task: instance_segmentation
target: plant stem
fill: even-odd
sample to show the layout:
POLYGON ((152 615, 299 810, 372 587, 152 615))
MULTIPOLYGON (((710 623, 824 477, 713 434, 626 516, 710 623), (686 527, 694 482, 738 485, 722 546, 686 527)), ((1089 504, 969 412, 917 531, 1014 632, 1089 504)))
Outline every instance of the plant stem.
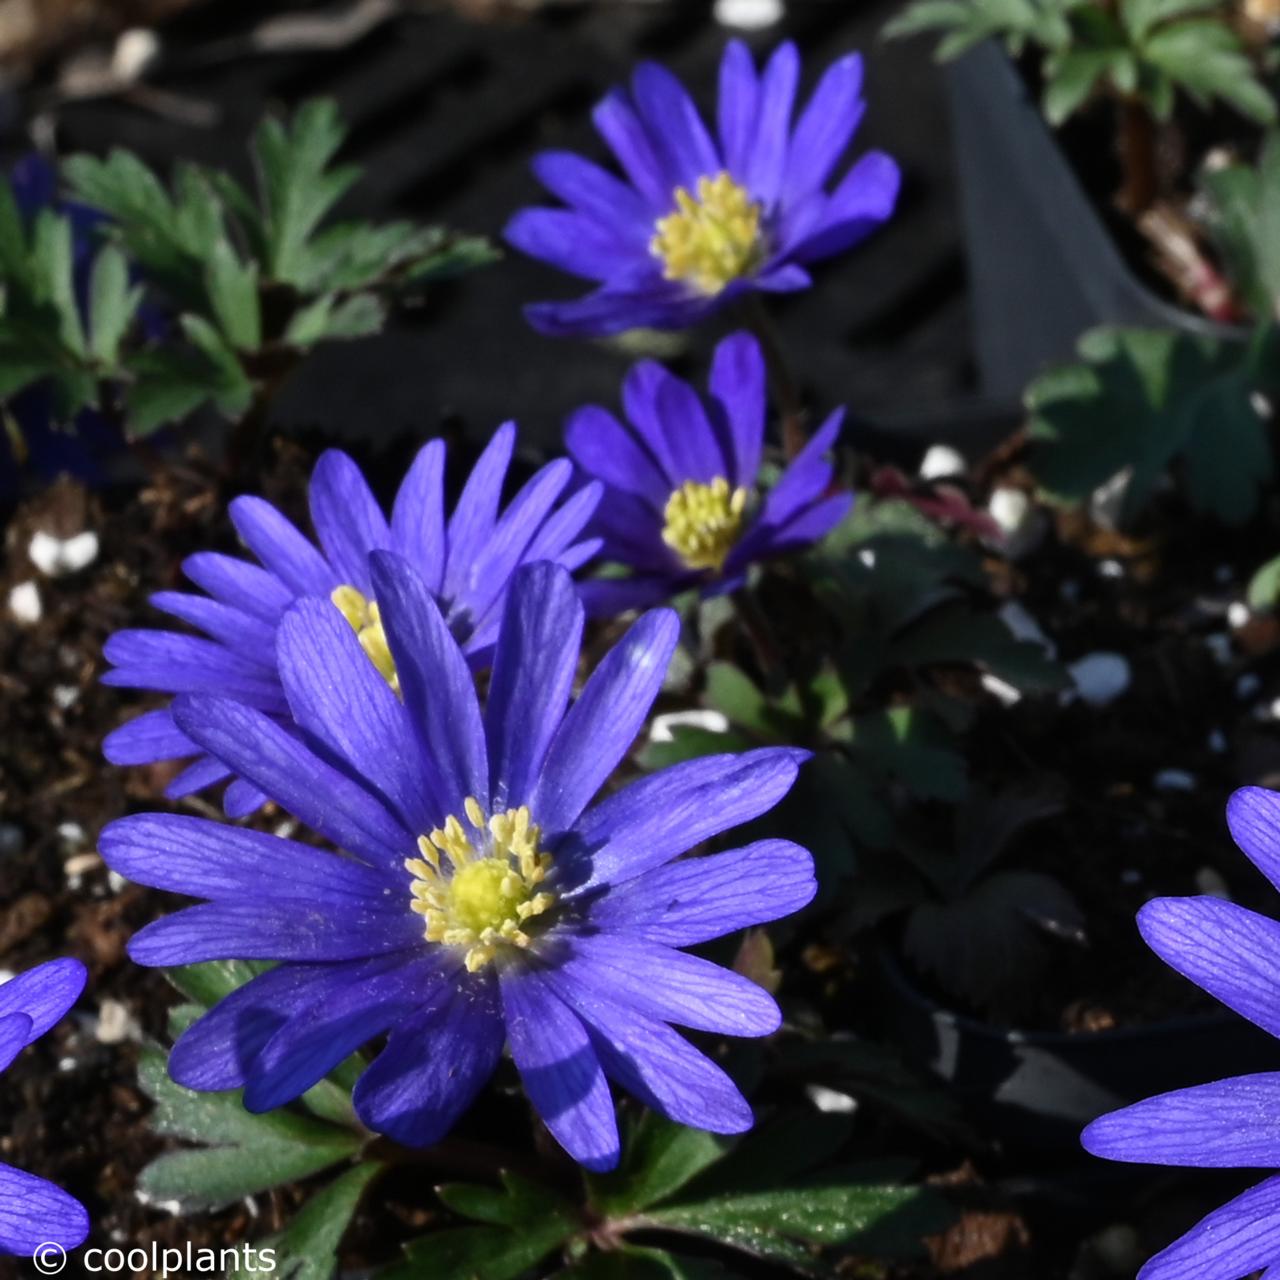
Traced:
POLYGON ((764 354, 781 416, 782 438, 785 455, 789 461, 798 455, 806 441, 805 412, 802 400, 778 330, 765 306, 757 294, 752 294, 748 300, 746 317, 749 327, 760 343, 764 354))
POLYGON ((1116 197, 1117 207, 1135 218, 1151 206, 1157 194, 1157 133, 1155 123, 1145 103, 1135 97, 1126 97, 1117 104, 1120 114, 1118 144, 1122 175, 1122 185, 1116 197))

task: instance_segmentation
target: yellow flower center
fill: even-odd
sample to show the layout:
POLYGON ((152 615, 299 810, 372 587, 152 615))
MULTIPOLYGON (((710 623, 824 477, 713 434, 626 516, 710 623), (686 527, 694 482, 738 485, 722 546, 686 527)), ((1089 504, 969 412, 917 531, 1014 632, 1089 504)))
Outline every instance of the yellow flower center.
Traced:
POLYGON ((555 894, 537 888, 545 879, 553 863, 550 855, 539 851, 539 828, 531 822, 527 806, 497 813, 487 819, 476 798, 468 797, 463 804, 472 834, 451 814, 442 827, 417 840, 421 859, 407 859, 405 865, 411 876, 412 910, 425 917, 424 935, 428 941, 466 948, 465 965, 473 973, 492 961, 502 947, 528 948, 531 940, 523 925, 546 911, 556 902, 555 894), (443 854, 450 866, 447 873, 440 860, 443 854))
POLYGON ((694 195, 682 187, 675 192, 676 210, 659 220, 649 248, 663 263, 665 279, 685 281, 702 293, 713 297, 733 281, 754 272, 764 257, 760 232, 761 212, 759 204, 724 171, 713 177, 700 177, 694 195))
POLYGON ((350 585, 340 585, 331 594, 330 599, 354 629, 362 647, 376 668, 398 695, 400 691, 398 676, 381 621, 378 605, 364 596, 358 589, 350 585))
POLYGON ((688 480, 670 495, 664 510, 663 540, 690 569, 719 571, 738 537, 747 496, 746 488, 730 490, 727 478, 717 476, 708 484, 688 480))

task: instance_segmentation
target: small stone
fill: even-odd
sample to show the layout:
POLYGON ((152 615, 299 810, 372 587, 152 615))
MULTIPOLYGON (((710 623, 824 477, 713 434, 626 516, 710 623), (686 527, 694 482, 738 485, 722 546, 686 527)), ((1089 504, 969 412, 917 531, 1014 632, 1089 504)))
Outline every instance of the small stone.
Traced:
POLYGON ((1214 729, 1209 734, 1207 740, 1208 749, 1216 754, 1222 754, 1226 752, 1228 747, 1228 742, 1224 733, 1219 729, 1214 729))
POLYGON ((1231 636, 1224 632, 1209 633, 1204 638, 1204 642, 1215 661, 1222 665, 1228 665, 1234 658, 1234 646, 1231 636))
POLYGON ((102 1002, 95 1031, 95 1037, 99 1043, 110 1045, 119 1044, 129 1040, 141 1040, 141 1028, 123 1003, 113 999, 107 999, 102 1002))
POLYGON ((1232 900, 1229 888, 1224 878, 1216 869, 1207 866, 1199 869, 1195 872, 1194 880, 1197 890, 1202 894, 1226 901, 1232 900))
POLYGON ((1261 680, 1255 673, 1247 672, 1240 676, 1236 683, 1235 690, 1236 697, 1243 701, 1248 701, 1258 694, 1261 688, 1261 680))
POLYGON ((1217 567, 1214 572, 1214 580, 1220 585, 1224 585, 1233 581, 1235 576, 1234 570, 1232 566, 1228 564, 1224 564, 1217 567))
POLYGON ((1093 1249, 1099 1261, 1115 1276, 1132 1275, 1145 1259, 1149 1251, 1143 1248, 1138 1232, 1135 1228, 1126 1224, 1116 1224, 1103 1229, 1092 1240, 1093 1249))
POLYGON ((1123 565, 1120 561, 1113 558, 1108 558, 1098 562, 1097 569, 1099 576, 1107 580, 1119 580, 1125 576, 1125 570, 1123 565))
POLYGON ((67 539, 61 539, 42 531, 36 531, 28 547, 29 558, 45 576, 56 577, 77 572, 85 568, 96 559, 99 551, 98 535, 92 531, 84 531, 67 539))
POLYGON ((1157 790, 1188 792, 1194 791, 1197 785, 1194 775, 1188 771, 1174 768, 1166 768, 1157 772, 1153 779, 1153 784, 1157 790))
POLYGON ((40 621, 43 612, 42 603, 37 583, 32 579, 15 585, 10 591, 8 597, 8 608, 15 620, 23 625, 34 625, 40 621))
POLYGON ((876 562, 876 555, 874 550, 869 548, 864 548, 857 553, 858 560, 862 565, 868 569, 874 569, 876 562))
POLYGON ((1252 614, 1247 604, 1241 601, 1234 601, 1228 606, 1227 615, 1228 624, 1232 629, 1237 630, 1247 625, 1251 619, 1252 614))
POLYGON ((1056 657, 1057 648, 1053 641, 1046 635, 1033 615, 1017 601, 1010 601, 1001 607, 998 615, 1016 639, 1036 644, 1051 658, 1056 657))
POLYGON ((127 886, 128 882, 125 877, 114 871, 108 871, 108 885, 112 893, 119 894, 127 886))
POLYGON ((8 822, 0 822, 0 858, 11 857, 21 853, 25 846, 25 838, 22 828, 16 824, 8 822))
POLYGON ((719 25, 739 30, 752 31, 762 30, 777 24, 785 14, 784 0, 716 0, 713 12, 714 19, 719 25))
POLYGON ((1059 585, 1059 596, 1064 602, 1075 603, 1081 596, 1081 585, 1076 579, 1064 579, 1059 585))
POLYGON ((1092 491, 1088 505, 1089 511, 1095 522, 1103 528, 1113 531, 1117 529, 1120 522, 1124 503, 1132 478, 1132 468, 1126 468, 1092 491))
POLYGON ((87 834, 83 826, 75 822, 70 821, 59 824, 55 829, 58 837, 65 847, 72 849, 82 847, 87 843, 87 834))
POLYGON ((1076 692, 1089 706, 1104 707, 1113 702, 1128 690, 1132 680, 1130 664, 1124 656, 1116 653, 1099 651, 1086 656, 1069 665, 1068 671, 1074 683, 1076 692))
POLYGON ((55 685, 52 691, 52 697, 55 704, 60 710, 68 710, 80 697, 80 689, 75 685, 55 685))
POLYGON ((1022 700, 1022 693, 1015 686, 991 673, 983 673, 980 677, 980 682, 983 688, 1000 702, 1004 707, 1010 707, 1022 700))
POLYGON ((928 449, 920 464, 918 473, 923 480, 934 480, 963 475, 967 468, 966 460, 959 451, 948 445, 936 444, 928 449))
POLYGON ((819 1084, 810 1084, 805 1087, 806 1094, 817 1110, 825 1114, 854 1114, 858 1109, 858 1102, 854 1097, 819 1084))
POLYGON ((1120 876, 1120 882, 1127 886, 1136 886, 1142 883, 1143 879, 1142 873, 1138 870, 1133 868, 1126 868, 1121 871, 1120 876))
POLYGON ((155 61, 160 51, 160 42, 156 32, 142 28, 132 28, 124 31, 118 37, 112 54, 111 67, 114 74, 123 82, 132 83, 140 79, 155 61))
POLYGON ((655 743, 674 742, 673 729, 679 726, 688 726, 702 729, 715 733, 726 733, 730 726, 727 717, 721 712, 711 709, 696 709, 685 711, 666 713, 654 718, 650 732, 650 740, 655 743))

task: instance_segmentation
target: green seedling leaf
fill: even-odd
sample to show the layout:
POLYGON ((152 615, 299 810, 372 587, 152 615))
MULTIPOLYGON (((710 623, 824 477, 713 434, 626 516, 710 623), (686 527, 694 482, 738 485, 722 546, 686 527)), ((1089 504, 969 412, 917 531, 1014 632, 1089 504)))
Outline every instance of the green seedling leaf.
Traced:
POLYGON ((361 1198, 371 1183, 383 1170, 383 1166, 368 1161, 348 1170, 310 1198, 284 1231, 270 1240, 276 1251, 276 1275, 282 1280, 333 1280, 337 1265, 337 1251, 361 1198))

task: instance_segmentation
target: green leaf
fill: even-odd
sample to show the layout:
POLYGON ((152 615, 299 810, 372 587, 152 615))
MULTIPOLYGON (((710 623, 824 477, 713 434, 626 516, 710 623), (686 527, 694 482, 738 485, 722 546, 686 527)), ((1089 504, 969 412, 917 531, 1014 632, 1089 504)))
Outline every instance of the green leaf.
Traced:
POLYGON ((467 1280, 514 1280, 562 1245, 582 1226, 571 1206, 552 1193, 510 1172, 502 1174, 503 1190, 455 1185, 438 1189, 442 1200, 457 1212, 477 1219, 486 1225, 435 1231, 406 1245, 404 1259, 381 1274, 379 1280, 441 1280, 445 1277, 467 1280))
POLYGON ((276 1276, 281 1280, 332 1280, 336 1269, 338 1247, 363 1194, 370 1184, 383 1170, 383 1166, 371 1162, 360 1164, 344 1173, 310 1198, 300 1211, 295 1214, 285 1231, 274 1237, 271 1242, 276 1252, 276 1276))
POLYGON ((197 1093, 179 1086, 169 1078, 165 1053, 156 1045, 145 1046, 139 1062, 139 1085, 155 1104, 150 1123, 157 1133, 209 1144, 201 1148, 179 1150, 161 1156, 146 1167, 139 1178, 139 1189, 152 1201, 178 1201, 187 1212, 221 1207, 242 1197, 309 1176, 355 1155, 363 1140, 361 1136, 282 1109, 257 1116, 245 1110, 239 1093, 197 1093))
POLYGON ((1043 96, 1043 111, 1050 123, 1057 126, 1078 110, 1093 93, 1104 76, 1110 71, 1115 60, 1112 50, 1070 49, 1047 62, 1045 69, 1045 86, 1043 96))
POLYGON ((1270 612, 1275 610, 1280 603, 1280 555, 1267 562, 1253 574, 1248 585, 1247 598, 1250 608, 1259 612, 1270 612))
POLYGON ((243 263, 226 238, 217 241, 209 260, 206 279, 209 297, 222 332, 231 346, 242 351, 255 351, 262 343, 261 315, 258 290, 258 268, 255 262, 243 263))
POLYGON ((679 1125, 652 1112, 644 1111, 628 1136, 620 1168, 609 1174, 590 1177, 588 1183, 592 1203, 605 1215, 620 1217, 644 1209, 673 1195, 699 1174, 722 1158, 733 1146, 732 1139, 679 1125))
POLYGON ((185 996, 206 1008, 210 1008, 271 966, 262 963, 237 960, 221 960, 168 968, 164 972, 167 979, 185 996))
POLYGON ((16 283, 29 291, 31 272, 30 253, 25 225, 13 193, 11 184, 7 176, 0 174, 0 280, 11 284, 16 283))
POLYGON ((856 717, 852 745, 867 766, 902 780, 917 796, 955 802, 963 800, 968 786, 966 762, 953 737, 937 717, 924 710, 903 706, 856 717))
POLYGON ((61 343, 78 357, 88 356, 86 341, 75 290, 73 236, 70 220, 45 209, 38 214, 34 226, 32 249, 37 296, 52 305, 59 318, 61 343))
POLYGON ((284 336, 286 344, 305 350, 323 340, 350 340, 378 332, 385 320, 385 307, 373 293, 360 293, 342 300, 335 294, 324 295, 294 314, 284 336))
POLYGON ((129 289, 128 266, 124 256, 115 246, 107 245, 100 251, 94 262, 90 278, 89 294, 90 352, 93 358, 108 368, 114 368, 119 358, 120 344, 131 324, 142 295, 141 289, 129 289))
POLYGON ((809 1270, 817 1266, 819 1248, 851 1244, 878 1228, 881 1247, 908 1253, 918 1251, 923 1216, 938 1225, 937 1202, 917 1188, 882 1184, 872 1180, 880 1171, 848 1170, 849 1182, 782 1189, 753 1194, 731 1195, 687 1205, 666 1206, 648 1212, 645 1219, 657 1226, 700 1235, 761 1258, 809 1270))
POLYGON ((1083 363, 1053 370, 1041 376, 1028 390, 1030 465, 1042 487, 1058 502, 1082 502, 1094 489, 1128 468, 1132 471, 1123 511, 1132 519, 1174 459, 1181 455, 1188 462, 1188 485, 1193 503, 1228 523, 1242 522, 1255 511, 1260 487, 1272 474, 1271 446, 1253 400, 1260 376, 1251 351, 1174 331, 1100 329, 1087 334, 1080 343, 1083 363))

